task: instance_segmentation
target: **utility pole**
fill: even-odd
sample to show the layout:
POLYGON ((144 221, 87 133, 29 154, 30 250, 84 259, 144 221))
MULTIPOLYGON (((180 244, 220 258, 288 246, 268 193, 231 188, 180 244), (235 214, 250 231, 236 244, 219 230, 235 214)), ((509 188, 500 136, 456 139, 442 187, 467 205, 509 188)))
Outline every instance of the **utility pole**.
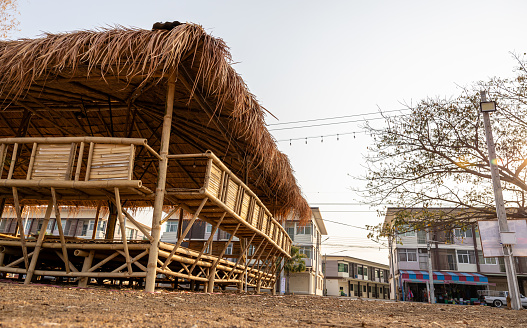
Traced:
POLYGON ((426 230, 427 247, 428 263, 428 269, 429 279, 428 286, 429 284, 428 302, 432 304, 435 303, 435 292, 434 285, 433 272, 431 256, 431 247, 430 230, 428 227, 426 230))
POLYGON ((392 249, 393 238, 392 235, 389 235, 388 238, 389 249, 390 255, 389 253, 390 264, 390 268, 392 279, 393 285, 392 289, 395 301, 399 301, 397 294, 396 284, 395 277, 395 270, 394 255, 392 249))
POLYGON ((506 271, 509 293, 511 300, 511 307, 515 310, 519 310, 522 308, 519 295, 519 288, 515 268, 511 245, 504 243, 504 237, 510 233, 508 226, 502 191, 497 163, 497 158, 492 133, 489 114, 490 111, 495 111, 495 103, 493 109, 484 108, 484 104, 493 104, 488 102, 487 102, 485 90, 480 92, 481 100, 480 111, 482 112, 485 130, 491 174, 496 205, 496 209, 500 234, 500 239, 503 246, 504 259, 506 271))

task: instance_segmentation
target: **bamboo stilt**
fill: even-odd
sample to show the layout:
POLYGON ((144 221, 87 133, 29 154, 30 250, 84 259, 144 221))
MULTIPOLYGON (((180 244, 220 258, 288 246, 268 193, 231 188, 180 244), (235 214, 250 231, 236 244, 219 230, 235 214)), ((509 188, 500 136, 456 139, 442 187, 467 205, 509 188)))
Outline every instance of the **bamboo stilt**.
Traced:
POLYGON ((93 240, 97 239, 96 238, 98 227, 100 210, 102 205, 102 201, 101 200, 98 204, 96 211, 95 217, 94 228, 93 230, 91 239, 93 240))
POLYGON ((39 233, 36 245, 34 249, 34 254, 32 257, 26 277, 24 283, 26 285, 30 283, 33 277, 34 272, 42 245, 50 218, 53 207, 53 202, 54 201, 50 200, 47 207, 41 229, 39 233))
POLYGON ((66 246, 64 233, 61 220, 60 209, 59 210, 55 189, 51 187, 51 192, 53 204, 55 209, 55 214, 57 225, 59 232, 60 241, 61 241, 62 252, 66 269, 67 274, 68 273, 70 272, 68 256, 67 250, 66 246))
POLYGON ((233 233, 231 235, 229 239, 222 250, 218 256, 218 257, 214 262, 212 266, 214 269, 218 266, 220 262, 223 257, 228 246, 232 241, 241 224, 238 224, 235 229, 233 233))
POLYGON ((158 172, 158 180, 155 197, 154 206, 154 211, 152 219, 152 238, 147 269, 147 275, 145 283, 145 292, 154 292, 155 288, 155 283, 157 272, 158 246, 161 234, 161 227, 160 223, 162 214, 162 209, 164 201, 168 163, 167 157, 170 143, 170 139, 175 93, 175 87, 176 75, 173 71, 168 80, 168 87, 165 113, 163 121, 163 126, 161 139, 160 156, 158 172))
POLYGON ((117 207, 117 211, 118 219, 120 224, 121 236, 122 242, 124 246, 124 251, 126 259, 126 265, 128 269, 129 274, 133 273, 132 272, 131 261, 128 249, 126 230, 125 222, 124 222, 122 209, 120 199, 119 189, 115 188, 114 190, 115 194, 115 203, 117 207))
POLYGON ((17 188, 13 187, 12 189, 17 220, 18 228, 20 232, 20 239, 25 265, 26 270, 29 269, 29 262, 28 258, 26 242, 25 237, 24 227, 22 223, 22 217, 19 200, 17 188))
MULTIPOLYGON (((88 270, 91 266, 94 258, 95 252, 96 251, 92 250, 88 253, 90 254, 84 259, 83 266, 81 270, 81 272, 87 272, 88 270)), ((87 287, 89 280, 89 278, 88 277, 84 277, 80 279, 78 283, 78 287, 85 288, 87 287)))
MULTIPOLYGON (((230 279, 233 273, 234 268, 237 268, 238 266, 239 261, 244 257, 246 256, 246 253, 252 241, 256 235, 255 233, 251 238, 249 242, 245 245, 244 245, 243 249, 240 254, 236 261, 236 263, 232 271, 229 273, 228 278, 229 279, 230 279)), ((245 267, 247 266, 246 264, 245 267)))

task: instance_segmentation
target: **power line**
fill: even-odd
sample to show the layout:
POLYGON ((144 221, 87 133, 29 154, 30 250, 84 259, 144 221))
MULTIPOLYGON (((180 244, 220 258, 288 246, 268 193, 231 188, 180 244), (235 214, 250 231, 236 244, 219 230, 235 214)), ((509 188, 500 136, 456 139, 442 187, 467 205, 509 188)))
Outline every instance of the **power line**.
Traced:
MULTIPOLYGON (((385 119, 384 117, 377 117, 379 118, 375 118, 356 120, 344 121, 340 122, 326 123, 317 124, 307 125, 292 127, 286 127, 273 129, 269 129, 269 131, 289 130, 294 129, 306 128, 323 126, 336 125, 341 124, 352 123, 368 121, 372 121, 376 120, 385 119)), ((396 116, 405 116, 403 115, 393 115, 396 116)), ((394 116, 389 116, 392 117, 394 116)))
POLYGON ((306 137, 293 138, 277 140, 277 142, 280 142, 289 141, 289 142, 297 140, 306 140, 306 144, 308 139, 315 139, 322 138, 321 142, 322 141, 323 143, 323 138, 328 137, 337 137, 337 141, 339 140, 340 136, 353 134, 355 139, 355 134, 358 133, 366 133, 363 131, 357 131, 355 132, 350 132, 334 134, 325 135, 321 135, 306 137))
POLYGON ((303 123, 313 122, 320 121, 336 119, 348 118, 362 116, 376 115, 384 113, 396 112, 406 110, 408 110, 408 108, 402 108, 404 109, 393 110, 381 112, 372 112, 360 114, 348 115, 343 116, 331 117, 322 118, 305 120, 276 123, 268 124, 268 126, 286 125, 290 124, 303 123))
POLYGON ((342 225, 351 227, 360 229, 369 231, 369 229, 362 227, 352 225, 340 222, 324 219, 322 219, 324 220, 322 221, 329 222, 342 225))

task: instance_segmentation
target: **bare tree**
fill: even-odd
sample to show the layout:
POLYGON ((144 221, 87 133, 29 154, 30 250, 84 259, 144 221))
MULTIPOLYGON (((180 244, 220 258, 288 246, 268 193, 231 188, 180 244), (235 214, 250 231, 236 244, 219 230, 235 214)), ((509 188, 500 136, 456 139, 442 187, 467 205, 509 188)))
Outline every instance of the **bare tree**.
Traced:
MULTIPOLYGON (((479 110, 479 90, 487 90, 491 100, 497 100, 498 111, 491 115, 493 133, 499 158, 496 159, 504 192, 505 201, 510 217, 527 217, 526 204, 527 180, 527 77, 523 58, 515 56, 519 64, 515 77, 511 79, 494 78, 486 82, 479 82, 462 90, 458 96, 450 98, 426 98, 414 106, 410 105, 399 115, 385 116, 385 125, 379 128, 367 123, 364 128, 375 142, 366 156, 367 175, 363 177, 367 182, 367 188, 362 191, 371 205, 389 204, 400 208, 412 208, 449 207, 440 215, 443 223, 446 217, 454 221, 460 219, 458 208, 468 214, 463 219, 495 217, 494 200, 487 149, 482 119, 479 110)), ((439 215, 433 215, 431 211, 422 224, 432 225, 439 215)))
POLYGON ((12 31, 16 30, 19 24, 17 17, 19 13, 17 9, 17 0, 0 0, 0 38, 7 38, 12 31))

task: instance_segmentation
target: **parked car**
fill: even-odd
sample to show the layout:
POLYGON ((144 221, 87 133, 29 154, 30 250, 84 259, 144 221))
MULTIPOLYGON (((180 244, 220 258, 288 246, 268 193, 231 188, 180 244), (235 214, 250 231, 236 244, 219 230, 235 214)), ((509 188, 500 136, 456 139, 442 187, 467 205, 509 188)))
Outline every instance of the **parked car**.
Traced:
MULTIPOLYGON (((481 290, 477 292, 480 297, 480 300, 488 305, 494 306, 495 307, 500 308, 507 304, 507 299, 508 291, 501 291, 485 290, 481 290)), ((520 302, 523 307, 527 307, 527 298, 520 294, 520 302)))

